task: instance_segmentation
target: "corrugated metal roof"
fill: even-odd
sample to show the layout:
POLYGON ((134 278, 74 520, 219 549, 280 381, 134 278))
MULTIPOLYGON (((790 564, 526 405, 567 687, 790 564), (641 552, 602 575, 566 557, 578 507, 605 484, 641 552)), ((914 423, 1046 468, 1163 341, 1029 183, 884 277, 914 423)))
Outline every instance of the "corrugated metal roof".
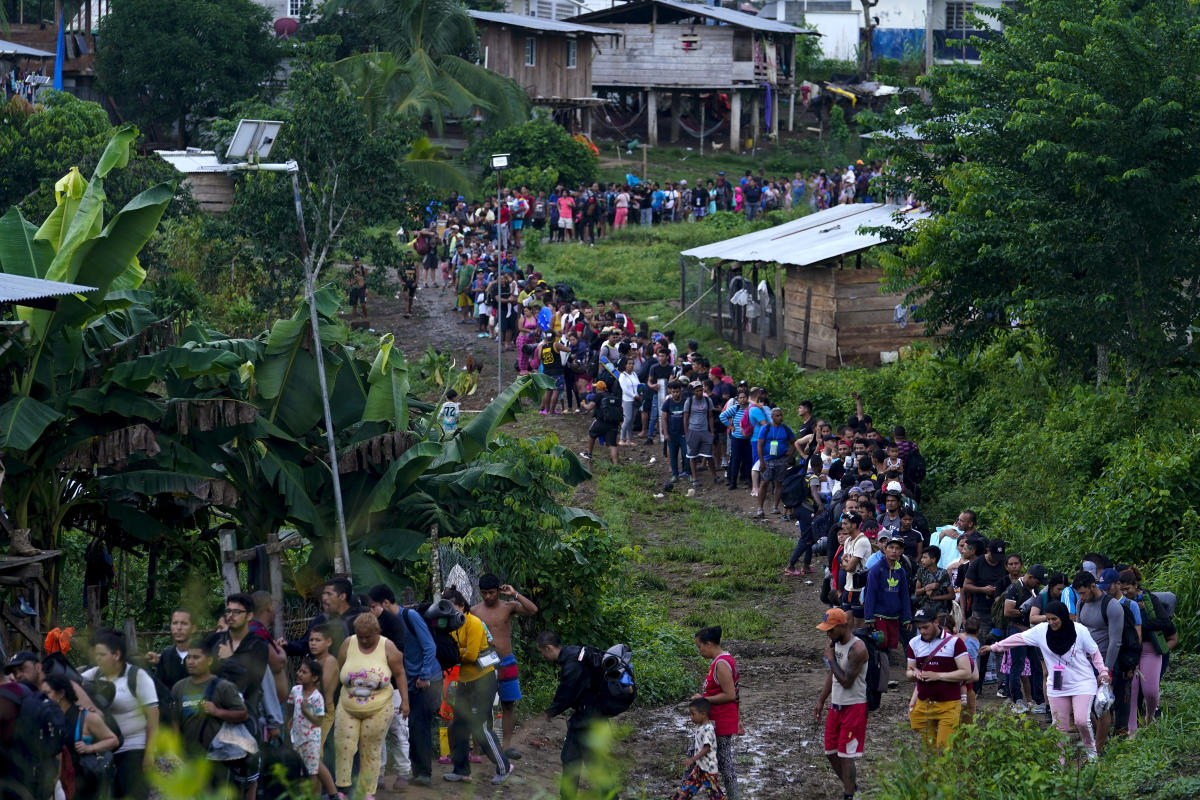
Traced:
POLYGON ((530 30, 566 33, 582 33, 596 35, 620 35, 620 31, 607 29, 576 23, 517 14, 469 10, 468 14, 473 18, 482 21, 530 30))
MULTIPOLYGON (((897 224, 892 216, 901 210, 899 206, 884 204, 848 204, 832 207, 771 228, 684 251, 682 255, 722 261, 765 262, 807 266, 868 249, 884 241, 879 236, 857 232, 860 227, 893 226, 897 224)), ((904 213, 904 219, 911 221, 928 218, 929 214, 923 211, 904 213)))
POLYGON ((0 303, 7 303, 62 296, 70 294, 94 292, 97 287, 92 287, 9 274, 0 273, 0 303))
POLYGON ((0 56, 12 56, 42 58, 54 58, 56 54, 5 40, 0 40, 0 56))
POLYGON ((579 15, 570 19, 618 23, 626 21, 625 15, 656 5, 669 10, 666 17, 660 14, 659 19, 660 24, 689 16, 713 19, 726 24, 760 31, 798 35, 818 35, 813 31, 805 30, 777 21, 731 9, 670 0, 633 0, 630 2, 616 5, 611 8, 579 15))

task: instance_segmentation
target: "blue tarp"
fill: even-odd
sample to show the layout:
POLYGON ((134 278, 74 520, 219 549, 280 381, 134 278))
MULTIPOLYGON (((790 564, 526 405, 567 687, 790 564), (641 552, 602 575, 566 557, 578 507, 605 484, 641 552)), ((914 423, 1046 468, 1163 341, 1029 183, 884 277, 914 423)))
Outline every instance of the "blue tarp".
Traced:
POLYGON ((876 27, 873 31, 873 37, 872 41, 875 58, 888 58, 902 60, 907 56, 912 57, 919 57, 924 63, 924 47, 925 33, 924 29, 903 29, 881 28, 876 27))

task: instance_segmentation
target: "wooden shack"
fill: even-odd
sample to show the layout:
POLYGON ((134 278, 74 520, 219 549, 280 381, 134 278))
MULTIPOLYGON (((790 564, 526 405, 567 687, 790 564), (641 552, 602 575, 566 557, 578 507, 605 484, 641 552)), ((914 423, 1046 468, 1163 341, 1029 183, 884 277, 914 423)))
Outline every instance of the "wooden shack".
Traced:
POLYGON ((488 69, 511 78, 524 88, 534 105, 576 109, 602 103, 592 92, 593 61, 597 37, 620 38, 619 31, 571 22, 507 13, 470 10, 469 14, 475 21, 480 34, 479 55, 481 64, 488 69))
POLYGON ((204 151, 194 148, 179 151, 156 150, 155 153, 185 176, 182 183, 190 189, 193 198, 197 203, 201 210, 214 213, 221 213, 230 209, 233 201, 233 182, 230 172, 232 165, 221 163, 214 151, 204 151))
POLYGON ((794 48, 796 35, 816 35, 788 24, 731 9, 672 0, 635 0, 571 18, 574 22, 605 25, 622 33, 602 43, 593 63, 593 88, 602 96, 638 96, 645 119, 647 143, 658 145, 660 114, 669 109, 670 141, 678 141, 682 116, 687 115, 693 131, 727 128, 730 149, 736 152, 742 147, 743 121, 747 121, 756 141, 764 128, 777 137, 786 99, 789 130, 794 127, 794 48), (742 119, 748 105, 748 119, 742 119))
MULTIPOLYGON (((834 368, 847 364, 871 366, 890 359, 901 347, 926 337, 922 323, 913 319, 902 294, 886 292, 882 269, 862 266, 861 253, 883 242, 880 237, 860 229, 909 223, 927 217, 923 212, 903 212, 899 207, 885 204, 849 204, 834 207, 767 229, 682 252, 681 256, 700 259, 713 270, 710 280, 720 287, 728 286, 732 276, 755 274, 755 280, 778 267, 783 274, 771 301, 782 318, 761 329, 770 340, 742 336, 743 343, 781 354, 785 349, 793 360, 805 367, 834 368), (898 308, 904 310, 905 325, 896 320, 898 308)), ((724 299, 718 290, 717 325, 740 318, 725 307, 730 300, 726 289, 724 299)))

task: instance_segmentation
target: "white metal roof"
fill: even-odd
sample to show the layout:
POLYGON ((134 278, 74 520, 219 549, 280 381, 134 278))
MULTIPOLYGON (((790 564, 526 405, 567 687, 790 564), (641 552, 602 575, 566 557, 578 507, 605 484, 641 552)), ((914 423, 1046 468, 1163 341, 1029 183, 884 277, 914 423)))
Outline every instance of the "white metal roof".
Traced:
MULTIPOLYGON (((708 18, 731 25, 756 30, 797 35, 820 35, 813 31, 802 29, 757 15, 746 13, 732 9, 674 0, 631 0, 631 2, 622 3, 597 11, 578 15, 571 19, 616 23, 628 22, 631 13, 640 18, 645 15, 643 9, 656 4, 679 13, 671 16, 678 20, 681 15, 703 18, 708 18)), ((659 16, 660 23, 672 21, 659 16)))
MULTIPOLYGON (((683 251, 682 255, 721 261, 766 262, 806 266, 865 250, 883 242, 878 235, 857 232, 860 227, 894 226, 898 222, 892 217, 902 209, 895 205, 878 203, 839 205, 763 230, 683 251)), ((909 211, 902 216, 909 222, 927 218, 929 213, 921 211, 909 211)))
POLYGON ((62 296, 70 294, 94 292, 97 287, 92 287, 23 276, 14 274, 0 273, 0 303, 12 303, 29 300, 62 296))
POLYGON ((621 31, 601 28, 582 24, 531 16, 508 13, 468 10, 468 14, 476 20, 530 30, 560 33, 580 33, 596 35, 621 35, 621 31))
POLYGON ((230 171, 231 165, 220 162, 215 152, 193 149, 178 151, 157 150, 154 152, 178 171, 186 174, 202 172, 225 172, 230 171))
POLYGON ((56 54, 5 40, 0 40, 0 56, 13 56, 39 58, 54 58, 56 54))

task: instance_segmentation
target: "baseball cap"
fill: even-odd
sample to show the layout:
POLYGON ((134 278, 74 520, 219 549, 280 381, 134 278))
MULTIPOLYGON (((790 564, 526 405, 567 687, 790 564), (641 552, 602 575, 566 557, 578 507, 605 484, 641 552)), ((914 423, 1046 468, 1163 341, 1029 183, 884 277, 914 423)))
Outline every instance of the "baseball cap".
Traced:
POLYGON ((843 610, 839 608, 830 608, 824 614, 822 622, 815 627, 819 630, 827 631, 839 625, 847 624, 849 620, 843 610))
POLYGON ((865 493, 873 493, 876 487, 872 481, 868 480, 864 480, 858 484, 858 488, 865 493))
POLYGON ((39 661, 37 655, 29 650, 22 650, 15 653, 4 665, 4 673, 9 673, 26 663, 35 663, 39 661))
POLYGON ((1006 543, 1003 539, 995 538, 988 541, 988 552, 997 556, 1003 556, 1006 551, 1006 543))
POLYGON ((703 383, 699 380, 694 380, 689 383, 689 388, 693 389, 698 388, 703 388, 703 383))
POLYGON ((1043 565, 1035 564, 1028 569, 1028 573, 1038 581, 1043 584, 1047 582, 1047 571, 1043 565))
POLYGON ((888 528, 884 528, 879 530, 879 531, 875 538, 881 543, 889 541, 893 538, 892 529, 888 528))
POLYGON ((607 385, 605 381, 599 380, 594 383, 594 389, 597 391, 603 392, 607 391, 607 385))
POLYGON ((1108 591, 1112 584, 1119 581, 1119 571, 1108 567, 1101 572, 1098 587, 1103 591, 1108 591))
POLYGON ((928 623, 937 621, 937 617, 924 607, 913 612, 912 616, 912 620, 914 624, 928 623))
POLYGON ((861 515, 856 512, 850 511, 842 514, 842 521, 851 522, 856 525, 860 524, 862 521, 861 515))
POLYGON ((902 485, 897 481, 891 481, 886 484, 886 493, 890 495, 902 495, 903 493, 902 485))

